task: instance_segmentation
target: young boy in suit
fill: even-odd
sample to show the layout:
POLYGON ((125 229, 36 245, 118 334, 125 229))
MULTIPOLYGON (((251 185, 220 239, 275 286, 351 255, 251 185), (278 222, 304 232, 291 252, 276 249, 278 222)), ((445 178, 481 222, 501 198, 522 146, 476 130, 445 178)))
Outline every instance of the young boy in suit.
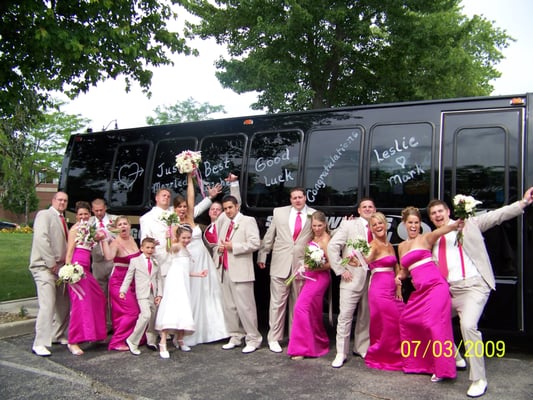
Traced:
POLYGON ((161 271, 153 255, 155 251, 156 241, 154 238, 146 237, 141 241, 141 251, 143 254, 131 259, 128 270, 120 289, 120 298, 125 298, 127 290, 134 278, 137 300, 139 305, 140 311, 133 333, 125 340, 132 354, 137 355, 141 353, 138 347, 142 337, 146 330, 147 340, 148 343, 156 343, 157 339, 157 333, 154 328, 156 313, 156 307, 160 302, 163 294, 161 271))

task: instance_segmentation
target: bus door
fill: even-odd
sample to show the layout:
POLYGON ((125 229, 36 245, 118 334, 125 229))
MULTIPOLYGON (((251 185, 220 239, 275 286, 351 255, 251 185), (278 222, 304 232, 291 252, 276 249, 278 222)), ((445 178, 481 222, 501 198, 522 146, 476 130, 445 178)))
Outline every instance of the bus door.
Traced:
MULTIPOLYGON (((478 110, 455 112, 444 112, 442 116, 442 150, 437 165, 441 165, 439 172, 439 196, 452 207, 452 199, 457 194, 470 195, 483 203, 477 209, 482 212, 495 209, 521 199, 523 188, 522 146, 524 109, 520 107, 511 109, 478 110)), ((516 332, 524 330, 523 295, 523 259, 522 255, 523 217, 517 217, 492 228, 484 233, 485 242, 492 264, 496 281, 496 291, 492 292, 484 312, 480 320, 480 327, 484 329, 516 332)))

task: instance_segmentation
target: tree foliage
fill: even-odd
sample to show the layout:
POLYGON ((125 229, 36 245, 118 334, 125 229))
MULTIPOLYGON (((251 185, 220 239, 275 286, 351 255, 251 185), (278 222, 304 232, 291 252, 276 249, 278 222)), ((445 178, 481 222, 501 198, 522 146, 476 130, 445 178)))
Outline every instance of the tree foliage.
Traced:
POLYGON ((128 91, 132 81, 137 81, 147 93, 150 87, 152 74, 149 68, 172 64, 169 53, 195 53, 185 43, 185 39, 167 28, 167 22, 178 17, 172 9, 173 0, 51 0, 44 1, 25 0, 3 0, 0 5, 0 116, 5 119, 12 118, 18 114, 30 115, 37 112, 48 99, 48 92, 55 90, 63 91, 72 96, 85 92, 93 85, 109 78, 125 77, 128 91))
POLYGON ((8 129, 0 129, 0 174, 2 178, 2 204, 4 208, 17 214, 23 214, 27 217, 29 213, 36 210, 38 203, 35 188, 36 184, 40 182, 41 177, 45 176, 48 182, 58 177, 66 145, 71 134, 78 131, 90 121, 78 115, 70 115, 59 111, 60 103, 56 103, 54 108, 40 115, 33 127, 22 130, 8 129))
POLYGON ((212 105, 207 102, 201 103, 198 102, 191 97, 190 97, 184 101, 178 101, 176 104, 168 106, 159 106, 154 110, 155 116, 149 116, 145 119, 148 125, 156 125, 177 123, 184 122, 199 121, 209 119, 209 115, 214 113, 225 112, 224 106, 220 105, 212 105))
POLYGON ((505 48, 511 38, 487 20, 478 16, 468 18, 461 13, 460 0, 356 0, 250 0, 246 1, 222 0, 191 0, 184 2, 185 9, 201 19, 198 23, 187 23, 188 35, 204 38, 215 38, 218 43, 227 45, 229 57, 217 60, 217 76, 222 85, 239 93, 256 91, 260 93, 254 109, 266 109, 270 112, 411 100, 487 95, 492 91, 491 80, 501 75, 494 67, 502 58, 501 49, 505 48))

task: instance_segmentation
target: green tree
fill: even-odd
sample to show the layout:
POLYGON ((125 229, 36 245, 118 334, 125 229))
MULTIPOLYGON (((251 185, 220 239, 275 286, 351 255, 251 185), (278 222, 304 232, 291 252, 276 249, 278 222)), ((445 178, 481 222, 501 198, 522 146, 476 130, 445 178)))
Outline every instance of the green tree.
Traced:
POLYGON ((93 85, 110 78, 125 77, 127 91, 133 81, 137 81, 148 94, 152 76, 151 67, 172 65, 170 53, 196 54, 177 33, 169 30, 167 23, 177 18, 172 5, 178 0, 96 0, 92 1, 64 0, 37 1, 31 0, 3 0, 0 5, 0 117, 4 119, 13 118, 18 114, 30 117, 39 111, 49 98, 49 91, 58 90, 73 96, 86 91, 93 85))
POLYGON ((184 101, 179 101, 174 105, 166 106, 159 106, 154 110, 155 116, 149 116, 145 119, 148 125, 157 125, 206 120, 210 114, 222 112, 222 113, 226 113, 223 105, 212 105, 207 102, 201 103, 198 102, 191 97, 190 97, 184 101))
POLYGON ((56 103, 54 108, 40 115, 33 127, 22 130, 13 129, 0 131, 0 146, 2 185, 2 204, 4 208, 18 214, 24 214, 26 224, 30 212, 35 211, 38 205, 38 200, 36 195, 35 186, 44 175, 48 181, 58 177, 66 145, 71 134, 78 131, 91 121, 78 115, 69 115, 58 110, 62 103, 56 103))
POLYGON ((501 75, 494 67, 502 58, 501 49, 505 48, 511 38, 487 20, 478 16, 468 18, 461 13, 460 0, 378 0, 339 1, 307 0, 251 0, 244 2, 229 0, 217 0, 215 5, 211 0, 191 0, 184 2, 185 9, 201 19, 198 23, 186 23, 188 36, 206 38, 215 38, 218 43, 227 45, 229 57, 217 60, 217 77, 223 86, 240 93, 251 91, 259 92, 258 101, 251 106, 255 109, 266 109, 270 112, 411 100, 487 95, 492 91, 491 80, 501 75))

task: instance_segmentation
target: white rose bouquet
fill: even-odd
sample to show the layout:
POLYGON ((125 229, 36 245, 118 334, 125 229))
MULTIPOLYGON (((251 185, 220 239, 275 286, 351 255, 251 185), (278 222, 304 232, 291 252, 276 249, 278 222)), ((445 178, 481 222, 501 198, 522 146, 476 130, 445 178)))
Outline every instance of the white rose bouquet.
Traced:
POLYGON ((187 150, 182 152, 176 156, 176 166, 181 174, 186 174, 192 172, 198 168, 202 160, 200 151, 194 152, 196 151, 187 150))
POLYGON ((83 267, 76 262, 72 264, 66 264, 61 267, 58 272, 58 279, 56 283, 59 285, 64 283, 65 284, 74 284, 78 282, 85 277, 85 273, 83 267))
MULTIPOLYGON (((454 216, 459 219, 465 220, 470 217, 475 215, 477 210, 476 209, 477 205, 482 204, 482 202, 477 200, 471 196, 466 196, 461 194, 457 194, 453 199, 454 216)), ((463 241, 463 232, 458 230, 455 245, 462 245, 463 241)))
MULTIPOLYGON (((322 265, 326 263, 326 259, 324 251, 320 247, 316 242, 310 241, 306 247, 305 250, 303 263, 307 266, 307 269, 311 270, 315 270, 320 269, 322 265)), ((303 275, 306 269, 303 264, 299 269, 286 280, 285 283, 288 287, 292 282, 298 275, 305 279, 314 280, 313 278, 307 277, 303 275)))

